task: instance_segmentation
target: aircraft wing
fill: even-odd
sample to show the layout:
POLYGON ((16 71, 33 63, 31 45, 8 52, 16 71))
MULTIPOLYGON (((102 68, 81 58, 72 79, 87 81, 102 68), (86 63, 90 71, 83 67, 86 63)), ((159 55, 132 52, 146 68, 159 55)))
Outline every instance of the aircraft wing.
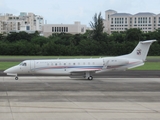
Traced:
POLYGON ((87 72, 91 72, 100 71, 101 69, 102 68, 97 68, 93 69, 90 68, 86 69, 77 69, 69 72, 72 73, 78 73, 87 72))

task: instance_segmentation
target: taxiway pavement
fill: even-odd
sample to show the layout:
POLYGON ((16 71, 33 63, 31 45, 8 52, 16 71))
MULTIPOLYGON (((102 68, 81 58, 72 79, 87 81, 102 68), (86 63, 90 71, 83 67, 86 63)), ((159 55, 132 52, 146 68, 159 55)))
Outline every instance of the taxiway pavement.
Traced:
POLYGON ((160 78, 96 78, 92 81, 77 78, 61 77, 34 76, 30 77, 25 76, 21 76, 18 81, 14 81, 14 77, 2 76, 4 77, 0 77, 0 120, 160 120, 160 78))

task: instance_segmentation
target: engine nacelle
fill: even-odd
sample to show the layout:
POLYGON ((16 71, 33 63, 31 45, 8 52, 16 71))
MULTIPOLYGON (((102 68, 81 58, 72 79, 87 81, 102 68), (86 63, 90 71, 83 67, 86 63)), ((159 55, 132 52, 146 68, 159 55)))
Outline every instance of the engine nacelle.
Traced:
POLYGON ((128 64, 130 62, 128 60, 120 58, 112 58, 114 59, 109 59, 107 62, 107 66, 119 66, 128 64))

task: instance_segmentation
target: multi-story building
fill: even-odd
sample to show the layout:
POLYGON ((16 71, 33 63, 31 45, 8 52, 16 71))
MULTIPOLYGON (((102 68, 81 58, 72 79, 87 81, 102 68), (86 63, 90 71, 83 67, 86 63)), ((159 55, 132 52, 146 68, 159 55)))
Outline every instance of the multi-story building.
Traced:
POLYGON ((42 32, 42 27, 44 23, 43 17, 42 17, 38 15, 36 15, 32 13, 28 13, 28 16, 27 13, 23 12, 21 12, 19 16, 13 16, 12 14, 8 14, 2 15, 0 17, 0 33, 4 33, 15 32, 25 31, 29 33, 32 33, 36 31, 42 32))
POLYGON ((13 14, 1 15, 0 13, 0 33, 6 33, 7 31, 7 23, 8 17, 12 15, 13 14))
POLYGON ((131 28, 138 28, 142 30, 144 32, 151 32, 157 30, 155 29, 160 29, 160 14, 157 15, 153 13, 145 12, 138 13, 134 15, 127 13, 117 13, 116 11, 112 10, 108 10, 104 12, 106 13, 105 14, 104 27, 105 25, 104 31, 110 34, 114 32, 119 32, 124 31, 131 28))
POLYGON ((87 28, 86 25, 81 25, 81 23, 80 22, 76 22, 73 24, 44 24, 43 29, 43 34, 46 38, 47 37, 53 34, 54 33, 65 33, 76 34, 80 34, 78 33, 82 34, 85 33, 87 28))

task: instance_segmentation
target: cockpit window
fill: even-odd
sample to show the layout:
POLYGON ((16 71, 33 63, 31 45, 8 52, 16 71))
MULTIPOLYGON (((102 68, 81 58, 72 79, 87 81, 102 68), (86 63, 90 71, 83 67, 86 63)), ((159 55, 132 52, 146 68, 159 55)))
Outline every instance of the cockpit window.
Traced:
POLYGON ((18 65, 23 66, 27 66, 27 63, 24 62, 23 64, 23 62, 18 65))

